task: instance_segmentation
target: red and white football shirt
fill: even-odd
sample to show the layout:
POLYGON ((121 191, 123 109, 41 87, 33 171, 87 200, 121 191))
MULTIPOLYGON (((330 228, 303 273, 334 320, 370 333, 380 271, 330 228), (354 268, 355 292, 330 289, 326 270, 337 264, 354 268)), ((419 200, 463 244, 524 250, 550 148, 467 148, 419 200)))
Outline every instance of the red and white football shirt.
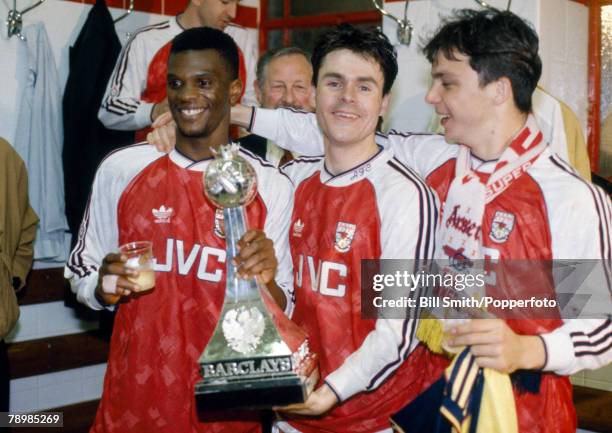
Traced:
MULTIPOLYGON (((110 155, 99 168, 80 235, 65 272, 80 300, 94 308, 101 308, 93 295, 98 277, 97 270, 106 254, 116 250, 119 244, 143 240, 152 240, 155 258, 156 284, 154 290, 127 298, 117 309, 102 397, 92 432, 258 432, 260 428, 255 414, 208 414, 205 420, 199 420, 195 408, 194 385, 200 379, 198 361, 216 325, 224 299, 226 261, 225 240, 219 224, 219 213, 203 194, 202 174, 211 159, 193 162, 176 151, 167 156, 146 143, 122 149, 110 155)), ((292 278, 287 236, 292 198, 291 182, 274 167, 242 149, 240 154, 253 166, 258 177, 258 195, 245 209, 250 227, 263 229, 274 242, 279 263, 277 282, 291 300, 292 278)))
POLYGON ((376 432, 389 427, 389 416, 415 396, 406 391, 412 388, 415 394, 424 388, 422 371, 414 371, 414 365, 422 366, 423 362, 411 363, 413 357, 423 358, 431 356, 420 348, 411 353, 418 342, 414 337, 416 320, 363 319, 361 305, 361 259, 423 259, 432 257, 434 249, 434 234, 437 215, 434 194, 414 172, 395 159, 390 151, 380 150, 374 157, 349 171, 333 176, 326 170, 323 158, 300 158, 287 164, 283 169, 294 182, 296 188, 290 234, 290 240, 295 277, 295 308, 293 320, 307 331, 312 349, 318 354, 321 378, 333 389, 341 402, 328 414, 321 418, 288 420, 292 426, 303 432, 376 432))

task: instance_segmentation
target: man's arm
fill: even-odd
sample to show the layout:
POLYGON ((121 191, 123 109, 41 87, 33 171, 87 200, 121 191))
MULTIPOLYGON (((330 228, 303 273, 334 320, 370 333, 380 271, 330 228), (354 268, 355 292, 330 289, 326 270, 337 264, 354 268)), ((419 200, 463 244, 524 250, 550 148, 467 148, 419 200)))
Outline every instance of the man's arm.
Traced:
POLYGON ((155 104, 141 101, 141 95, 146 85, 149 58, 148 60, 142 35, 136 34, 126 45, 122 50, 109 81, 98 114, 100 120, 108 129, 125 130, 137 130, 148 126, 153 122, 152 115, 155 104))
MULTIPOLYGON (((612 362, 612 321, 609 315, 598 319, 565 319, 563 325, 553 331, 535 336, 519 335, 513 332, 503 320, 475 320, 450 331, 454 338, 448 344, 455 346, 471 345, 478 364, 505 372, 512 372, 519 369, 526 369, 550 371, 560 375, 569 375, 587 369, 597 369, 612 362)), ((602 301, 610 305, 610 290, 609 283, 612 279, 610 268, 612 262, 611 239, 606 233, 612 233, 612 204, 609 197, 601 190, 585 183, 588 193, 579 189, 568 190, 560 188, 552 193, 571 197, 571 206, 566 197, 564 206, 559 206, 556 212, 551 214, 551 225, 550 230, 554 237, 553 248, 555 259, 588 260, 596 261, 595 271, 604 273, 600 276, 602 301)))
POLYGON ((96 294, 96 290, 99 280, 99 269, 102 265, 107 253, 116 250, 118 243, 118 232, 116 214, 119 193, 114 186, 112 181, 113 175, 105 170, 104 162, 96 174, 94 181, 90 198, 80 229, 77 243, 70 255, 64 271, 64 276, 70 281, 71 287, 78 300, 93 309, 100 310, 105 306, 96 294))
POLYGON ((253 107, 252 110, 234 107, 232 111, 232 122, 237 122, 251 132, 269 139, 284 149, 303 155, 322 155, 324 151, 323 137, 314 114, 288 109, 279 109, 273 110, 253 107))
POLYGON ((599 368, 612 362, 612 311, 610 307, 612 303, 612 225, 612 200, 602 189, 583 181, 580 185, 588 190, 567 191, 562 188, 553 192, 561 196, 570 195, 552 216, 551 229, 553 236, 553 251, 556 259, 591 259, 595 265, 591 272, 589 280, 593 279, 595 287, 588 289, 596 300, 595 305, 587 304, 584 308, 594 312, 590 317, 599 317, 599 319, 588 318, 566 319, 561 327, 550 333, 542 335, 547 355, 544 369, 559 374, 572 374, 582 370, 599 368))
POLYGON ((260 283, 265 285, 274 300, 281 310, 285 310, 287 306, 287 297, 282 289, 275 280, 278 267, 278 260, 277 260, 273 241, 267 237, 263 231, 250 229, 246 232, 238 242, 239 250, 239 254, 234 259, 239 275, 243 278, 257 278, 260 283))
MULTIPOLYGON (((232 121, 247 129, 253 133, 274 141, 278 146, 301 155, 320 155, 324 153, 324 147, 323 136, 318 126, 315 114, 284 108, 272 110, 268 109, 237 106, 232 109, 232 121)), ((442 135, 434 134, 406 133, 391 131, 388 135, 382 134, 376 134, 376 140, 378 144, 392 150, 396 158, 416 171, 421 177, 427 177, 432 171, 457 154, 459 146, 446 143, 442 135)))
POLYGON ((593 370, 612 363, 612 320, 608 318, 599 320, 593 319, 573 319, 565 320, 563 326, 550 333, 541 336, 546 353, 543 369, 561 375, 569 375, 584 370, 593 370))

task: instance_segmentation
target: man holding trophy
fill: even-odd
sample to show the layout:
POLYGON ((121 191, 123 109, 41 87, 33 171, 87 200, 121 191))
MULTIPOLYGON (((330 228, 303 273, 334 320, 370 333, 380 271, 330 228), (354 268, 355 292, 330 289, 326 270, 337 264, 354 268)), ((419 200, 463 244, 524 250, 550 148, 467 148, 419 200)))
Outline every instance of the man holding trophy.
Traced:
POLYGON ((174 39, 169 60, 167 85, 169 106, 177 126, 176 149, 169 154, 160 153, 147 143, 121 149, 108 156, 98 170, 77 244, 71 255, 65 273, 80 301, 97 310, 117 304, 117 310, 102 398, 91 432, 258 432, 260 428, 256 413, 207 411, 198 417, 194 395, 196 382, 201 379, 198 360, 217 325, 226 295, 226 265, 243 278, 257 278, 268 299, 268 309, 277 321, 282 314, 266 294, 282 307, 291 306, 293 285, 290 254, 287 237, 292 206, 291 182, 273 167, 244 150, 238 150, 239 157, 250 164, 257 178, 257 190, 244 205, 244 217, 252 229, 234 239, 236 255, 228 255, 226 248, 226 230, 233 230, 223 222, 224 211, 204 195, 202 178, 213 157, 212 149, 228 143, 230 108, 239 98, 242 84, 238 78, 238 51, 231 37, 211 28, 196 28, 184 32, 174 39), (155 269, 154 289, 138 284, 138 274, 155 269), (133 257, 122 251, 116 254, 119 245, 136 245, 145 253, 133 257))
POLYGON ((413 319, 363 319, 361 293, 362 259, 410 259, 416 262, 433 257, 437 213, 434 193, 414 172, 396 159, 391 151, 383 149, 375 142, 377 122, 386 111, 398 68, 395 50, 383 33, 375 29, 363 30, 344 24, 322 35, 316 43, 312 58, 316 91, 316 119, 324 140, 324 156, 299 158, 282 167, 296 186, 291 224, 290 242, 295 274, 296 303, 293 319, 308 332, 314 350, 318 355, 322 382, 304 403, 282 408, 285 420, 277 423, 277 430, 284 433, 351 432, 389 432, 389 416, 413 398, 426 384, 429 370, 439 370, 444 362, 417 343, 415 336, 417 321, 413 319))

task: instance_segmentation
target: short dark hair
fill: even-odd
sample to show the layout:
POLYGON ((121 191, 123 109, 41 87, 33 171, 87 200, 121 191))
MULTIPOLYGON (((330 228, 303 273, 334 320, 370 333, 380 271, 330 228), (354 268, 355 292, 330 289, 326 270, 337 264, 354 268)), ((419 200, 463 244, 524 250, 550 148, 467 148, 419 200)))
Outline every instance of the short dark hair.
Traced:
POLYGON ((256 71, 257 80, 261 86, 265 80, 266 73, 266 69, 268 65, 272 60, 286 56, 293 55, 300 55, 304 57, 309 64, 310 62, 310 56, 307 52, 300 48, 295 46, 288 47, 284 47, 277 49, 269 50, 259 57, 257 64, 256 71))
POLYGON ((520 111, 527 113, 531 110, 531 98, 541 75, 542 65, 538 52, 539 44, 538 36, 530 24, 511 12, 494 9, 480 10, 463 9, 457 11, 443 23, 431 40, 424 46, 423 52, 432 64, 438 53, 442 53, 448 60, 456 60, 454 53, 460 53, 468 56, 470 65, 479 75, 480 85, 483 86, 504 76, 510 80, 514 96, 514 102, 520 111))
POLYGON ((342 49, 347 49, 355 53, 371 59, 378 63, 383 73, 384 80, 383 87, 383 95, 388 94, 394 82, 398 72, 397 55, 393 46, 385 35, 380 30, 373 27, 364 29, 355 27, 349 24, 341 24, 335 28, 320 35, 315 44, 312 56, 313 76, 313 82, 316 87, 317 83, 319 70, 326 55, 334 51, 342 49))
POLYGON ((170 51, 171 55, 190 50, 205 50, 209 49, 216 50, 222 58, 226 61, 231 80, 238 79, 239 67, 239 56, 237 46, 232 37, 221 31, 210 27, 197 27, 186 30, 178 35, 173 39, 170 51))

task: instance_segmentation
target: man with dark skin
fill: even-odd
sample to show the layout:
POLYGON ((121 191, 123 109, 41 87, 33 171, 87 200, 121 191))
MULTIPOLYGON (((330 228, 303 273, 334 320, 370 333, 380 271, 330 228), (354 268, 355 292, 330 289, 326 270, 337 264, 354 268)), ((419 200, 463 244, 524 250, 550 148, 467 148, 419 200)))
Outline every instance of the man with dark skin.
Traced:
POLYGON ((222 414, 199 419, 195 407, 193 386, 199 378, 197 361, 216 326, 225 294, 225 262, 233 259, 242 277, 255 277, 266 286, 282 309, 286 306, 286 294, 292 290, 292 275, 287 236, 292 199, 290 180, 241 149, 239 154, 252 165, 258 178, 258 194, 245 210, 251 229, 239 240, 240 252, 236 258, 226 257, 223 223, 219 221, 219 213, 203 194, 202 173, 212 159, 212 148, 228 143, 230 107, 239 98, 242 84, 238 78, 238 57, 236 45, 228 35, 209 27, 187 30, 174 39, 168 66, 167 86, 169 106, 176 123, 177 148, 169 154, 159 153, 149 144, 131 146, 109 155, 99 168, 80 237, 65 271, 79 300, 98 310, 106 305, 120 303, 116 316, 102 398, 92 432, 255 432, 261 430, 255 414, 222 414), (153 245, 156 275, 155 290, 147 291, 134 282, 139 273, 126 266, 126 256, 111 252, 119 245, 149 239, 153 245))

